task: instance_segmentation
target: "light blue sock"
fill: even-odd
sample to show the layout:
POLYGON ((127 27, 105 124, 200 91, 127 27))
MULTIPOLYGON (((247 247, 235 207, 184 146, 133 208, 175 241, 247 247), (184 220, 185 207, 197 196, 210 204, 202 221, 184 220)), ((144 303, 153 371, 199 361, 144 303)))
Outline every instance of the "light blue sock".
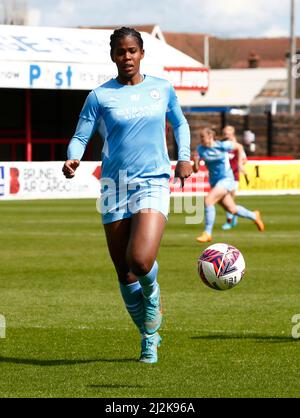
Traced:
POLYGON ((242 206, 238 205, 237 206, 237 215, 240 217, 242 217, 253 220, 253 222, 256 218, 255 214, 254 212, 249 210, 242 206))
POLYGON ((158 265, 157 261, 155 261, 150 271, 144 276, 138 276, 138 279, 140 284, 142 288, 143 295, 147 298, 148 298, 154 293, 157 288, 157 283, 158 265))
POLYGON ((215 221, 216 214, 216 210, 214 205, 210 206, 206 206, 205 209, 205 231, 210 235, 212 235, 212 232, 215 221))
POLYGON ((125 303, 126 308, 133 321, 136 325, 141 333, 143 333, 143 298, 142 289, 139 281, 133 283, 125 285, 121 283, 119 283, 122 296, 125 303))

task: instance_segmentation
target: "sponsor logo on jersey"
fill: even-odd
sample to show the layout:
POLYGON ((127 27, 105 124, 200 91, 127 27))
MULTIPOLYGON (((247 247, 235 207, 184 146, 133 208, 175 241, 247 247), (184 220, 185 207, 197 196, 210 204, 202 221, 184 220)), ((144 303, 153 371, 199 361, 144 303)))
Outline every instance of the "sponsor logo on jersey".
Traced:
POLYGON ((130 100, 136 102, 140 100, 140 95, 138 94, 134 94, 130 96, 130 100))

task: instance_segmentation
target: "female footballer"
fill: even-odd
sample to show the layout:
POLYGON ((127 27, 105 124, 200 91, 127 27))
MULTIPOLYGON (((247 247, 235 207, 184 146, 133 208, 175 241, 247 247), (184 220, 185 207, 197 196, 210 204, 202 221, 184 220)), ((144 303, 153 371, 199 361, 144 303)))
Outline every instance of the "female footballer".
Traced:
POLYGON ((140 361, 146 363, 157 363, 157 348, 162 341, 158 332, 162 321, 160 301, 160 288, 157 281, 158 269, 157 256, 169 209, 169 191, 170 163, 165 142, 166 116, 172 125, 178 146, 178 160, 175 173, 183 185, 185 179, 191 175, 192 169, 190 162, 190 133, 188 125, 179 105, 173 88, 168 81, 140 73, 140 63, 144 56, 143 40, 139 32, 131 28, 123 27, 114 31, 110 39, 110 53, 112 61, 116 64, 118 75, 89 93, 81 112, 75 133, 68 146, 68 158, 63 167, 63 173, 68 179, 74 176, 89 140, 97 128, 104 141, 102 156, 101 203, 102 216, 109 252, 118 277, 121 293, 128 312, 141 333, 141 352, 140 361))
POLYGON ((209 173, 209 180, 211 189, 205 199, 205 230, 196 240, 201 243, 210 242, 212 239, 212 232, 215 221, 216 213, 215 204, 218 203, 229 213, 252 220, 256 225, 259 231, 264 231, 264 225, 259 211, 251 211, 240 205, 236 205, 231 194, 235 187, 234 176, 229 161, 228 151, 238 150, 242 154, 243 148, 239 143, 231 141, 219 141, 215 140, 215 134, 213 130, 209 128, 203 128, 200 132, 200 144, 197 148, 197 153, 193 152, 192 159, 194 161, 193 170, 196 173, 199 169, 199 164, 200 158, 204 161, 209 173))

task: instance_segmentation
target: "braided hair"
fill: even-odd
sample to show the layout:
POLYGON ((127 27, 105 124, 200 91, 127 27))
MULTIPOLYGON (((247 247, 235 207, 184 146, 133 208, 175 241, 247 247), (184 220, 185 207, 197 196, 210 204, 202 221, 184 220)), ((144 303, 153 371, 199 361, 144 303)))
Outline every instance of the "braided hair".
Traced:
POLYGON ((115 29, 113 33, 110 37, 110 45, 111 49, 110 53, 111 57, 112 58, 114 50, 118 41, 123 38, 127 36, 135 37, 139 46, 142 51, 143 49, 143 40, 140 33, 133 28, 126 27, 122 27, 118 29, 115 29))

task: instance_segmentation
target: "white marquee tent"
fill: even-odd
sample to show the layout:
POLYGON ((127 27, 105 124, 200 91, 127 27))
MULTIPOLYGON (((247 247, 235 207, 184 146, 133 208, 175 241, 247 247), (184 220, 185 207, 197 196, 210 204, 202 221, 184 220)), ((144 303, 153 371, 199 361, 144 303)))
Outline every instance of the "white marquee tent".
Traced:
MULTIPOLYGON (((111 62, 109 42, 112 30, 98 29, 85 29, 18 26, 0 25, 0 88, 16 88, 90 90, 116 75, 115 65, 111 62)), ((208 73, 201 63, 147 33, 142 32, 146 54, 142 64, 142 72, 166 78, 178 89, 206 90, 208 86, 208 73)))

